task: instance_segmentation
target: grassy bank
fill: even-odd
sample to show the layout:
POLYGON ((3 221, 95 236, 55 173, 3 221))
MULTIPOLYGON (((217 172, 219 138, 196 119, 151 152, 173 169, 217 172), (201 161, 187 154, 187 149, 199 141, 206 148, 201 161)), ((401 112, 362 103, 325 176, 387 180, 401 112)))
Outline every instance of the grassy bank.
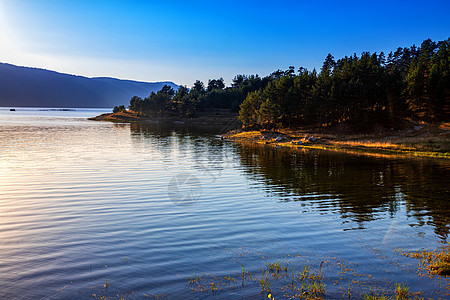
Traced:
POLYGON ((264 130, 260 131, 248 131, 238 130, 222 135, 226 139, 241 142, 285 147, 289 147, 295 149, 319 149, 341 151, 356 153, 362 153, 376 155, 401 155, 435 157, 450 158, 450 123, 442 123, 440 124, 421 124, 400 130, 384 130, 369 134, 345 134, 328 129, 323 129, 311 128, 294 130, 290 129, 271 131, 264 130))
POLYGON ((109 113, 105 113, 95 117, 89 118, 89 120, 99 121, 103 121, 116 122, 123 123, 138 122, 142 120, 142 117, 138 116, 138 114, 134 112, 130 111, 124 111, 126 112, 109 113))

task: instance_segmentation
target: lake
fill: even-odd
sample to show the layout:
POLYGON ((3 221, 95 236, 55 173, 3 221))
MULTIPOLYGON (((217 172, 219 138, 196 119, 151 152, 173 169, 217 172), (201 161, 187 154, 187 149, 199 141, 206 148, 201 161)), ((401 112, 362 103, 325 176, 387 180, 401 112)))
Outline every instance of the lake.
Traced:
POLYGON ((73 111, 42 110, 18 108, 15 112, 0 108, 0 298, 8 299, 267 299, 268 286, 276 300, 288 298, 298 293, 302 274, 305 285, 313 284, 312 274, 321 275, 325 298, 359 297, 374 290, 392 295, 395 283, 401 283, 426 298, 449 298, 449 278, 420 276, 419 260, 402 255, 401 251, 433 250, 447 243, 450 226, 450 160, 442 159, 357 155, 316 150, 291 150, 233 143, 219 138, 228 128, 170 126, 154 124, 119 124, 86 120, 110 109, 77 109, 73 111))

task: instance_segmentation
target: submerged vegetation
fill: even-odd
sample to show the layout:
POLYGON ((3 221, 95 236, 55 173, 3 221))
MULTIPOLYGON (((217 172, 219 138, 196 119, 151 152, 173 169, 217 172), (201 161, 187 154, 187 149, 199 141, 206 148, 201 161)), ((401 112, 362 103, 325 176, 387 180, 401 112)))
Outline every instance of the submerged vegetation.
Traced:
MULTIPOLYGON (((218 275, 203 273, 197 273, 194 268, 193 275, 184 277, 185 287, 191 294, 184 294, 184 297, 193 298, 205 298, 209 295, 213 296, 234 295, 250 295, 254 297, 260 294, 262 299, 301 299, 305 300, 320 299, 354 299, 377 300, 391 300, 424 299, 424 293, 413 286, 384 278, 378 274, 378 278, 366 273, 357 272, 359 263, 353 263, 334 257, 328 257, 319 263, 315 258, 298 255, 288 255, 287 257, 273 261, 265 261, 259 270, 246 271, 242 263, 235 273, 218 275)), ((434 276, 442 278, 448 287, 440 291, 435 291, 434 296, 440 298, 449 296, 447 275, 436 271, 443 265, 448 265, 450 244, 444 244, 442 248, 434 251, 405 252, 395 249, 394 253, 423 260, 427 270, 434 276)), ((134 291, 130 291, 123 293, 117 291, 107 292, 114 286, 105 278, 101 287, 90 287, 98 292, 90 295, 95 299, 132 299, 140 295, 134 291)), ((143 293, 145 298, 156 299, 171 299, 174 295, 166 294, 143 293)), ((268 257, 261 256, 264 261, 268 257)))
POLYGON ((438 249, 434 251, 429 251, 425 250, 412 252, 407 252, 401 251, 401 254, 413 258, 417 258, 421 260, 419 267, 419 271, 425 271, 427 274, 432 275, 450 276, 450 243, 443 245, 442 249, 438 249))
POLYGON ((418 293, 414 293, 416 294, 409 293, 409 287, 401 284, 399 283, 395 283, 395 286, 394 295, 390 297, 381 293, 378 293, 371 289, 370 293, 363 295, 363 299, 366 300, 398 300, 417 299, 424 299, 419 297, 418 293))
MULTIPOLYGON (((204 273, 200 276, 195 274, 186 278, 187 282, 186 287, 190 289, 195 293, 210 293, 214 295, 231 290, 245 288, 254 290, 258 287, 261 294, 266 295, 268 299, 333 299, 338 298, 378 300, 424 299, 421 291, 412 291, 408 284, 392 281, 386 279, 376 278, 369 274, 360 273, 356 271, 358 265, 332 257, 323 260, 317 268, 312 267, 309 263, 305 264, 298 260, 301 255, 294 255, 280 260, 267 262, 259 271, 245 272, 242 265, 242 272, 223 276, 216 276, 204 273)), ((444 244, 442 248, 434 251, 402 252, 395 249, 395 252, 403 256, 421 258, 423 268, 429 271, 432 275, 445 278, 448 274, 450 244, 444 244)), ((450 295, 444 291, 445 296, 450 295)))
POLYGON ((227 275, 223 277, 215 276, 208 274, 204 274, 200 276, 195 275, 187 277, 187 287, 191 288, 193 292, 211 292, 213 295, 224 288, 243 287, 257 283, 259 284, 261 294, 266 294, 269 299, 275 299, 275 294, 281 295, 285 298, 287 297, 299 299, 321 299, 325 294, 325 286, 322 281, 321 270, 321 266, 317 274, 308 266, 304 266, 301 271, 298 270, 293 267, 289 267, 287 262, 285 266, 281 266, 281 262, 277 261, 272 263, 266 263, 266 267, 261 270, 260 274, 241 271, 243 272, 239 275, 227 275), (237 277, 242 277, 238 286, 237 277))
POLYGON ((242 277, 242 283, 235 280, 241 275, 237 274, 227 275, 223 277, 204 273, 200 276, 194 275, 186 278, 187 282, 186 287, 191 289, 195 293, 209 293, 216 295, 227 290, 247 288, 252 289, 256 288, 255 283, 259 285, 260 293, 270 299, 330 299, 339 298, 376 300, 377 299, 393 300, 408 299, 421 299, 422 292, 411 292, 409 286, 398 282, 386 282, 387 289, 378 283, 374 288, 376 282, 371 275, 356 273, 354 269, 344 262, 332 262, 328 260, 322 262, 317 270, 307 265, 301 265, 297 268, 295 263, 285 262, 285 264, 279 261, 266 263, 264 267, 257 272, 249 273, 242 277), (332 285, 328 291, 324 282, 326 278, 336 278, 336 271, 339 279, 331 281, 332 285), (346 275, 350 281, 348 288, 338 288, 346 275), (328 265, 324 275, 322 269, 323 265, 328 265), (367 277, 367 282, 361 279, 367 277))

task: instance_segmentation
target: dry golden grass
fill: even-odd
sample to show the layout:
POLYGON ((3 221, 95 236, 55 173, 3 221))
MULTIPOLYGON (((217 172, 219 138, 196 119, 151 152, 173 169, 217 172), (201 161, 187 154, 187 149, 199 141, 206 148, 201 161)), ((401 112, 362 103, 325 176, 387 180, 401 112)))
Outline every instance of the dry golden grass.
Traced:
POLYGON ((262 136, 260 132, 258 131, 244 131, 233 135, 234 138, 261 138, 262 136))
POLYGON ((137 121, 141 118, 135 113, 130 111, 125 111, 127 112, 122 112, 114 113, 104 118, 104 120, 109 121, 137 121))
POLYGON ((268 132, 253 131, 235 132, 225 135, 228 139, 261 144, 269 144, 286 147, 297 148, 325 149, 359 153, 390 155, 401 155, 424 156, 450 158, 450 127, 448 123, 429 125, 421 124, 420 129, 412 128, 406 129, 402 131, 396 131, 390 130, 375 134, 351 134, 347 135, 335 134, 329 131, 322 129, 301 129, 297 130, 287 129, 280 130, 272 133, 268 132), (308 135, 319 139, 312 142, 304 139, 308 135), (278 143, 275 139, 278 136, 283 136, 283 141, 278 143), (303 141, 302 145, 298 146, 295 141, 303 141), (294 145, 290 142, 294 141, 294 145))
POLYGON ((341 146, 362 147, 376 148, 397 149, 403 149, 407 148, 404 145, 400 144, 395 144, 391 142, 386 142, 366 141, 361 141, 357 140, 355 141, 330 141, 331 144, 333 144, 341 146))

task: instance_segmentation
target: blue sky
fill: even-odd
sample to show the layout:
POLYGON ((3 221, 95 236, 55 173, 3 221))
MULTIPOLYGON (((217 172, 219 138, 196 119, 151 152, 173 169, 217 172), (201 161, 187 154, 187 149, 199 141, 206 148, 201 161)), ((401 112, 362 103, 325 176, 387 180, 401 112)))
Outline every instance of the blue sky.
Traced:
POLYGON ((291 65, 320 69, 326 54, 331 53, 337 58, 365 51, 389 52, 400 46, 419 45, 425 39, 442 40, 450 37, 450 1, 323 1, 210 1, 78 0, 74 1, 56 0, 0 0, 0 61, 20 65, 43 68, 90 77, 103 76, 146 81, 156 81, 169 80, 189 87, 198 79, 206 83, 208 79, 223 77, 228 85, 236 74, 257 74, 264 76, 279 68, 286 69, 291 65))

